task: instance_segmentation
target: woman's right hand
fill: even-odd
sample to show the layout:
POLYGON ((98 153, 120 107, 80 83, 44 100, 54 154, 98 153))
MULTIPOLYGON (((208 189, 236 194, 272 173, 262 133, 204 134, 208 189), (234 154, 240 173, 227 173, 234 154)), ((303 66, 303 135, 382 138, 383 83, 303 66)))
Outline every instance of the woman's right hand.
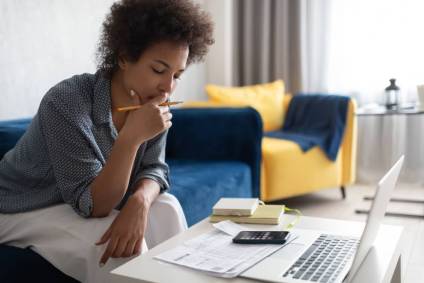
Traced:
POLYGON ((171 127, 172 125, 171 119, 172 115, 168 106, 159 106, 159 104, 166 102, 168 96, 164 94, 153 98, 145 103, 137 110, 130 111, 124 125, 119 134, 119 135, 128 140, 136 146, 138 146, 144 142, 152 138, 171 127))

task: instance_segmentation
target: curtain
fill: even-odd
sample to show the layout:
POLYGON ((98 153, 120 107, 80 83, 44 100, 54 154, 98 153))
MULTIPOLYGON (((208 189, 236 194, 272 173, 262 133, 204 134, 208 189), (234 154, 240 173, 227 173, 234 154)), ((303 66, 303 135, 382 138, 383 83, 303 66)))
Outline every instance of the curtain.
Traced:
POLYGON ((424 184, 424 145, 424 113, 418 114, 395 114, 358 116, 358 148, 357 171, 357 181, 361 183, 376 184, 382 176, 386 173, 403 153, 405 156, 404 164, 398 181, 406 183, 424 184))
POLYGON ((328 31, 332 1, 324 1, 302 0, 297 1, 285 0, 265 0, 261 1, 249 0, 236 0, 234 11, 235 45, 234 60, 234 85, 245 85, 269 82, 278 79, 284 79, 286 86, 286 90, 292 93, 301 92, 317 92, 326 91, 327 61, 327 43, 328 31))

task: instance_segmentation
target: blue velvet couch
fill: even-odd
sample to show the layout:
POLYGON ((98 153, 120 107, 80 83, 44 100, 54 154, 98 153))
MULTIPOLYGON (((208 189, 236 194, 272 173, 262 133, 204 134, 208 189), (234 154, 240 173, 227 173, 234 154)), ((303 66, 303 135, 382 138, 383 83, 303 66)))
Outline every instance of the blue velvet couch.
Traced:
MULTIPOLYGON (((170 167, 171 193, 175 195, 182 205, 189 227, 211 214, 213 204, 221 197, 259 197, 262 129, 262 123, 259 115, 253 108, 202 108, 200 109, 173 109, 173 125, 169 131, 167 143, 167 162, 170 167)), ((78 282, 59 271, 48 262, 30 249, 21 249, 0 244, 0 282, 78 282)), ((30 123, 30 118, 0 122, 0 160, 8 150, 12 148, 30 123)))

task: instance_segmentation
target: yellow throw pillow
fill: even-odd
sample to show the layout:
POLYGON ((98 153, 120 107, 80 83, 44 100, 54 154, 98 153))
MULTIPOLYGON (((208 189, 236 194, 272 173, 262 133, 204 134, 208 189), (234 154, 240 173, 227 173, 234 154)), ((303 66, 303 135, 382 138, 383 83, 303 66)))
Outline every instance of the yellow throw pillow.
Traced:
POLYGON ((256 109, 259 113, 262 119, 264 127, 264 131, 271 131, 280 129, 283 125, 284 111, 283 105, 284 91, 284 83, 281 79, 270 83, 239 87, 225 87, 214 85, 206 85, 206 92, 211 102, 229 106, 250 106, 256 109))

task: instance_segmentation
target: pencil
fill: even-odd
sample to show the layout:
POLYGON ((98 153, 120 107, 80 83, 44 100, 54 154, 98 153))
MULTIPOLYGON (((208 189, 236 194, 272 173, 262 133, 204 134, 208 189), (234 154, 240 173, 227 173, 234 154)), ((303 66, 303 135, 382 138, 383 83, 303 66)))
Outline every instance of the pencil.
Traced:
MULTIPOLYGON (((134 105, 136 106, 119 107, 118 106, 117 111, 122 112, 134 110, 138 109, 142 106, 140 105, 134 105)), ((171 101, 169 102, 165 102, 158 105, 160 106, 170 106, 180 104, 184 102, 182 101, 171 101)))

